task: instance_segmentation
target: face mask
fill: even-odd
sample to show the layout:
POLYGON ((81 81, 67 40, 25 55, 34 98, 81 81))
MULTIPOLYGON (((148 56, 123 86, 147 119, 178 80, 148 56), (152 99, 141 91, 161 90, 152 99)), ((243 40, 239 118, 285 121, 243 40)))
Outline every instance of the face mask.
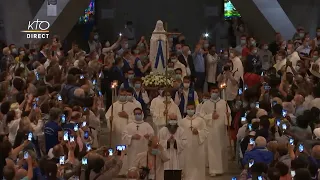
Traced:
POLYGON ((192 116, 195 114, 195 110, 187 110, 187 115, 192 116))
POLYGON ((313 56, 313 60, 317 60, 319 57, 317 56, 313 56))
POLYGON ((25 55, 25 51, 20 51, 20 55, 25 55))
POLYGON ((189 55, 191 55, 191 51, 189 49, 188 54, 189 55))
POLYGON ((140 114, 136 114, 135 116, 135 120, 140 121, 142 120, 142 115, 140 114))
POLYGON ((268 46, 264 46, 264 49, 267 50, 268 50, 268 46))
POLYGON ((120 65, 121 69, 124 65, 124 63, 121 63, 120 65))
POLYGON ((139 54, 139 50, 134 50, 135 55, 136 54, 139 54))
POLYGON ((226 54, 222 56, 226 59, 228 58, 228 55, 226 54))
POLYGON ((250 108, 252 108, 252 109, 256 107, 255 104, 256 103, 250 103, 250 108))
POLYGON ((170 125, 176 125, 177 123, 177 121, 175 120, 169 120, 168 123, 170 125))
POLYGON ((133 96, 129 95, 131 96, 126 96, 126 100, 129 101, 133 101, 133 96))
POLYGON ((282 48, 280 49, 284 50, 286 47, 286 45, 284 45, 280 47, 282 48))
POLYGON ((176 63, 177 61, 177 59, 171 59, 171 62, 176 63))
POLYGON ((241 41, 241 45, 245 45, 246 44, 246 40, 241 40, 240 43, 241 41))
POLYGON ((234 53, 230 53, 230 57, 234 57, 234 53))
POLYGON ((94 35, 94 39, 97 40, 98 40, 99 36, 98 35, 94 35))
POLYGON ((281 61, 282 60, 283 60, 282 56, 278 56, 278 58, 277 59, 281 61))
POLYGON ((141 84, 139 83, 140 84, 135 84, 135 88, 137 89, 141 88, 141 84))
POLYGON ((208 48, 209 46, 210 45, 206 43, 205 45, 204 43, 204 48, 208 48))
POLYGON ((172 68, 167 68, 168 71, 174 71, 174 69, 172 68))
POLYGON ((252 46, 256 46, 256 42, 254 41, 252 41, 251 44, 252 46))
POLYGON ((152 149, 151 153, 152 155, 156 155, 159 154, 159 150, 157 149, 152 149))
POLYGON ((300 66, 296 66, 295 69, 297 71, 301 70, 300 69, 300 66))
POLYGON ((212 93, 211 96, 212 99, 214 100, 218 99, 219 95, 218 93, 212 93))
POLYGON ((128 74, 128 79, 133 79, 134 77, 134 75, 130 74, 129 76, 128 74))
POLYGON ((176 79, 181 79, 181 75, 179 74, 177 74, 176 77, 176 79))
POLYGON ((190 84, 189 83, 185 83, 183 84, 184 88, 189 88, 190 86, 190 84))
POLYGON ((299 33, 299 35, 302 39, 303 38, 305 34, 303 33, 299 33))
POLYGON ((33 60, 33 56, 28 56, 30 60, 33 60))
POLYGON ((158 90, 158 92, 161 96, 164 90, 158 90))
POLYGON ((105 45, 106 47, 110 47, 110 42, 106 42, 105 45))
POLYGON ((17 54, 17 49, 15 48, 13 48, 12 51, 13 54, 17 54))
POLYGON ((256 54, 257 52, 256 48, 255 50, 252 51, 253 54, 256 54))
POLYGON ((128 46, 130 45, 126 44, 124 46, 125 49, 128 49, 128 46))
POLYGON ((95 59, 96 58, 97 61, 99 59, 99 55, 96 55, 95 59))
POLYGON ((120 95, 119 98, 120 103, 121 102, 125 102, 127 98, 126 96, 120 95))
POLYGON ((169 37, 169 41, 172 42, 173 40, 172 36, 170 39, 169 37))
POLYGON ((288 55, 292 54, 292 51, 291 50, 287 50, 287 54, 290 54, 288 55))
POLYGON ((320 32, 318 32, 316 33, 318 37, 320 36, 320 32))

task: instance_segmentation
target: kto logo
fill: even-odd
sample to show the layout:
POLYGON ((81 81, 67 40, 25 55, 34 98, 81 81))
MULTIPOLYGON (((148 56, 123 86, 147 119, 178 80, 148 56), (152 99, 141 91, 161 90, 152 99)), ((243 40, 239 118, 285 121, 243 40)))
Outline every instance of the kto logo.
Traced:
POLYGON ((27 29, 28 30, 20 31, 26 33, 27 38, 30 39, 42 39, 49 38, 49 33, 50 23, 47 21, 42 21, 38 19, 34 21, 29 21, 27 29))

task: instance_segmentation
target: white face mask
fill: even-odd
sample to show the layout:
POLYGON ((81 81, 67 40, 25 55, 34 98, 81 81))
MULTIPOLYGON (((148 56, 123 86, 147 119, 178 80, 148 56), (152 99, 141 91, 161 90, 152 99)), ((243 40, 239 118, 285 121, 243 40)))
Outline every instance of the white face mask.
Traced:
POLYGON ((99 55, 96 55, 96 60, 100 59, 99 58, 99 55))
POLYGON ((126 44, 124 46, 125 49, 128 49, 128 46, 130 45, 126 44))
POLYGON ((191 55, 191 51, 189 49, 188 54, 189 55, 191 55))
POLYGON ((25 55, 25 51, 20 51, 20 55, 25 55))
POLYGON ((98 35, 94 35, 94 39, 97 40, 98 40, 99 36, 98 35))
POLYGON ((183 84, 184 88, 189 88, 190 87, 190 83, 185 83, 183 84))

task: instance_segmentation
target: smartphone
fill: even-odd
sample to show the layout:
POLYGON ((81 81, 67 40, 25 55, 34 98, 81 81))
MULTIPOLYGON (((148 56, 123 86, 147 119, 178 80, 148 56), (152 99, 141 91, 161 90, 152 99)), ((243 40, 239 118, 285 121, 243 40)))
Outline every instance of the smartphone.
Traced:
POLYGON ((238 90, 238 94, 241 95, 242 95, 243 91, 242 92, 242 88, 239 88, 238 90))
POLYGON ((98 95, 101 97, 102 96, 102 92, 100 91, 98 91, 98 95))
POLYGON ((252 131, 252 124, 248 124, 248 127, 249 131, 252 131))
POLYGON ((87 165, 88 163, 88 159, 85 157, 83 157, 82 160, 82 165, 87 165))
POLYGON ((59 164, 62 165, 66 164, 65 163, 65 156, 60 156, 59 160, 59 164))
POLYGON ((70 142, 74 142, 75 140, 74 136, 70 136, 70 142))
POLYGON ((286 124, 282 124, 282 129, 285 130, 287 129, 287 125, 286 124))
POLYGON ((271 87, 267 85, 265 86, 264 87, 265 90, 270 90, 271 88, 271 87))
POLYGON ((33 104, 33 109, 36 109, 37 107, 37 103, 35 101, 33 104))
POLYGON ((91 144, 87 143, 86 144, 86 148, 87 152, 90 151, 91 151, 92 147, 91 149, 91 144))
POLYGON ((122 33, 119 33, 120 38, 122 35, 122 33))
POLYGON ((262 176, 258 176, 257 179, 258 180, 263 180, 262 176))
POLYGON ((244 115, 244 117, 247 117, 247 113, 248 115, 247 111, 244 115))
POLYGON ((259 102, 256 102, 256 103, 255 107, 259 109, 260 105, 259 106, 259 102))
POLYGON ((247 91, 248 87, 245 83, 244 88, 245 91, 246 89, 247 91))
POLYGON ((102 71, 101 71, 98 76, 100 79, 102 76, 102 71))
POLYGON ((277 101, 272 101, 272 106, 275 106, 277 103, 277 101))
POLYGON ((232 180, 237 180, 237 178, 236 177, 232 177, 232 180))
POLYGON ((69 139, 69 132, 68 131, 64 131, 63 139, 64 141, 68 141, 69 139))
POLYGON ((28 141, 32 141, 33 134, 31 133, 33 132, 29 132, 28 134, 28 138, 27 136, 28 141))
POLYGON ((36 100, 34 101, 38 102, 39 101, 39 97, 38 97, 34 99, 36 100))
POLYGON ((55 56, 55 51, 52 51, 51 55, 54 56, 55 56))
POLYGON ((246 121, 246 117, 241 117, 241 122, 245 122, 246 121))
POLYGON ((76 122, 76 124, 74 124, 74 131, 77 132, 79 130, 79 126, 76 122))
POLYGON ((126 145, 120 145, 116 146, 116 148, 117 152, 118 150, 118 155, 121 155, 121 151, 124 151, 126 149, 126 145))
POLYGON ((249 143, 250 145, 254 145, 255 143, 255 142, 254 138, 250 138, 250 142, 249 143))
POLYGON ((85 127, 87 125, 86 121, 83 121, 81 127, 85 127))
POLYGON ((39 80, 40 79, 39 76, 38 72, 35 72, 36 78, 36 80, 39 80))
POLYGON ((29 155, 27 151, 25 151, 24 154, 24 159, 28 159, 29 155))
POLYGON ((285 117, 287 116, 287 110, 282 110, 282 116, 285 117))
POLYGON ((249 162, 249 167, 250 169, 253 165, 254 164, 254 160, 252 158, 249 162))
POLYGON ((87 111, 89 109, 86 107, 84 107, 83 111, 87 111))
POLYGON ((111 148, 108 149, 108 154, 109 156, 113 156, 113 149, 111 148))
POLYGON ((66 123, 66 116, 67 115, 63 114, 61 116, 61 122, 62 124, 66 123))
POLYGON ((84 139, 88 139, 89 137, 89 133, 90 132, 86 131, 84 133, 84 139))
POLYGON ((298 148, 300 153, 304 151, 304 147, 303 144, 300 144, 298 148))
POLYGON ((57 100, 60 101, 62 101, 62 98, 60 94, 57 95, 57 100))
POLYGON ((97 84, 97 82, 94 78, 94 80, 92 80, 92 84, 95 85, 97 84))
POLYGON ((262 71, 261 74, 261 76, 264 76, 264 71, 262 71))
POLYGON ((289 144, 292 145, 294 145, 294 139, 292 138, 289 139, 289 144))
POLYGON ((281 121, 279 118, 276 122, 276 124, 279 128, 281 121))
POLYGON ((84 75, 80 75, 80 79, 84 79, 84 75))
POLYGON ((294 177, 295 175, 295 171, 292 171, 291 169, 291 177, 294 177))

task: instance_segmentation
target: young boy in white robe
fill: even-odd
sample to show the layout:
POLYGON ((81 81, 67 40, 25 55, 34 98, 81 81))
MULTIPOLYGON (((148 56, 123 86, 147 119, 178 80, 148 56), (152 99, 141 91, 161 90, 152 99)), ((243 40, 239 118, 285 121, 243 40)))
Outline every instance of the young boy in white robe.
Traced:
POLYGON ((178 126, 177 115, 173 114, 170 114, 169 117, 168 123, 165 127, 161 128, 159 132, 160 144, 165 148, 169 155, 170 160, 169 161, 165 163, 164 168, 166 170, 182 170, 184 166, 183 152, 185 148, 187 145, 187 138, 182 128, 178 126))
POLYGON ((227 156, 227 144, 228 140, 227 135, 227 126, 231 124, 231 111, 225 100, 219 98, 220 95, 219 88, 216 86, 210 90, 211 95, 211 99, 207 101, 203 104, 200 112, 200 116, 206 121, 207 128, 209 133, 207 141, 209 169, 210 176, 214 176, 223 174, 226 169, 226 162, 228 161, 227 156))
POLYGON ((123 142, 127 147, 127 152, 128 168, 132 167, 133 162, 135 159, 137 154, 138 154, 145 151, 145 147, 146 149, 148 142, 150 136, 151 138, 154 134, 154 131, 152 127, 151 127, 149 123, 143 121, 143 116, 144 116, 141 108, 136 108, 134 111, 134 120, 125 127, 125 129, 122 134, 122 138, 123 142))
POLYGON ((184 129, 185 134, 187 138, 188 144, 184 151, 185 168, 183 169, 184 180, 202 180, 206 179, 205 166, 205 148, 204 143, 208 135, 208 133, 205 122, 202 118, 195 115, 195 109, 196 109, 194 104, 187 104, 187 111, 188 115, 183 119, 179 122, 179 126, 184 129))

